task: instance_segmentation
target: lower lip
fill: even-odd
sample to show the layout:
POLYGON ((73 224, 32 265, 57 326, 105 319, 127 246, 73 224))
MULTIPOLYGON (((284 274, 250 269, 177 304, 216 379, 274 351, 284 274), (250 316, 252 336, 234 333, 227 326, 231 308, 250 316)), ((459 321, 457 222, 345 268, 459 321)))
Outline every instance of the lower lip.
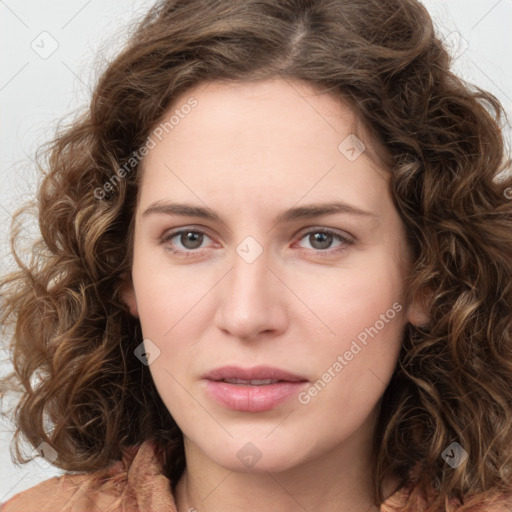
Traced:
POLYGON ((228 408, 239 411, 252 412, 260 412, 269 410, 277 406, 300 392, 307 383, 306 381, 294 382, 285 381, 271 384, 256 386, 251 385, 231 384, 226 382, 207 380, 206 385, 207 390, 214 400, 228 408))

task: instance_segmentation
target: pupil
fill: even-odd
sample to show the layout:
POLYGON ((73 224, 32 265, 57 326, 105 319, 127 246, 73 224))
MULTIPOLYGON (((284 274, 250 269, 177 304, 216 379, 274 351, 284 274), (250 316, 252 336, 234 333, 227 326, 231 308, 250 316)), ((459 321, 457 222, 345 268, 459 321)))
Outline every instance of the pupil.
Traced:
MULTIPOLYGON (((331 242, 332 236, 332 235, 325 233, 315 233, 314 235, 313 233, 314 242, 316 243, 320 242, 320 247, 316 247, 319 248, 324 249, 329 247, 331 242)), ((311 245, 315 246, 314 244, 311 245)))
POLYGON ((189 249, 193 249, 198 247, 201 245, 202 241, 202 234, 194 232, 186 232, 182 237, 182 242, 185 247, 189 249), (185 237, 183 240, 183 236, 185 237))

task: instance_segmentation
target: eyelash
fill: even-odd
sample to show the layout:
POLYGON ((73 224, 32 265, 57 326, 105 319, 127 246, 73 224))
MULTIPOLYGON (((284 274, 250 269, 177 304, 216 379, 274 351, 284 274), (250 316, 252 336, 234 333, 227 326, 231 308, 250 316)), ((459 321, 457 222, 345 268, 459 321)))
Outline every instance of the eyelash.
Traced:
MULTIPOLYGON (((327 249, 324 250, 312 249, 313 253, 322 257, 329 257, 341 253, 347 249, 347 247, 353 244, 354 240, 348 237, 342 235, 336 231, 326 228, 316 228, 303 233, 299 239, 299 241, 310 235, 319 233, 322 234, 332 235, 334 238, 343 243, 339 247, 333 250, 327 249)), ((161 244, 168 244, 172 239, 181 234, 192 233, 205 235, 209 238, 211 238, 205 231, 198 229, 180 229, 166 233, 161 239, 161 244)), ((200 253, 202 248, 186 250, 177 250, 168 246, 164 249, 175 255, 181 255, 187 258, 192 257, 200 253)))

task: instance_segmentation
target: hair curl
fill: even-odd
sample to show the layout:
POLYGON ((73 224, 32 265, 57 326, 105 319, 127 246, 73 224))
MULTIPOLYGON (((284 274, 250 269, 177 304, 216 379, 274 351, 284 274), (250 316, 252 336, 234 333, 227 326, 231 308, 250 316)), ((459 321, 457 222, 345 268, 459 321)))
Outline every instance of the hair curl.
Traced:
POLYGON ((430 321, 426 326, 407 325, 396 369, 382 399, 373 452, 373 477, 376 505, 383 501, 381 485, 388 474, 404 477, 420 463, 418 489, 436 489, 429 511, 441 505, 450 511, 453 498, 461 502, 460 511, 483 509, 512 488, 512 184, 500 121, 504 118, 503 107, 493 95, 463 81, 451 71, 451 58, 436 34, 427 10, 417 0, 170 0, 156 4, 137 27, 125 49, 105 68, 96 85, 89 108, 47 146, 36 204, 41 237, 34 245, 30 262, 23 262, 15 245, 22 238, 15 225, 30 205, 16 213, 10 244, 19 269, 2 278, 1 321, 12 328, 9 336, 14 372, 9 378, 22 390, 15 411, 17 460, 25 462, 19 446, 22 435, 35 447, 45 440, 58 451, 57 466, 68 471, 92 472, 120 459, 123 448, 153 438, 167 455, 166 472, 175 484, 185 467, 182 435, 160 398, 148 370, 132 354, 142 340, 140 325, 121 300, 121 287, 130 274, 134 207, 136 203, 140 163, 110 187, 105 187, 139 149, 178 96, 198 83, 216 80, 257 80, 275 77, 304 81, 349 103, 372 135, 392 155, 391 188, 395 205, 404 223, 414 258, 408 294, 423 293, 430 321), (468 458, 457 468, 448 467, 440 454, 455 440, 468 452, 468 458))

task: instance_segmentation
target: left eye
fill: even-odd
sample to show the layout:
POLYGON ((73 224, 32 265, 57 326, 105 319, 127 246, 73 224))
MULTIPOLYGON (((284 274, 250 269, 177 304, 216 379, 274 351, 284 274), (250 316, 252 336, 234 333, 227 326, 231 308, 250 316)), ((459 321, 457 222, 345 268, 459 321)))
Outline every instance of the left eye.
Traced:
MULTIPOLYGON (((173 253, 192 253, 199 250, 206 238, 212 240, 207 234, 200 230, 191 230, 184 229, 166 234, 161 241, 169 246, 169 250, 173 253)), ((343 250, 346 246, 354 243, 350 238, 333 231, 325 229, 315 229, 304 233, 300 238, 301 241, 307 239, 315 252, 328 252, 327 249, 332 249, 332 244, 336 239, 339 243, 331 252, 343 250)))
POLYGON ((313 230, 304 234, 301 238, 301 240, 306 238, 313 246, 312 248, 316 251, 320 251, 325 252, 326 249, 332 248, 333 241, 337 239, 340 242, 335 250, 339 250, 341 246, 345 245, 349 245, 351 242, 348 237, 345 237, 335 232, 328 230, 313 230), (317 244, 316 247, 313 245, 317 244))

